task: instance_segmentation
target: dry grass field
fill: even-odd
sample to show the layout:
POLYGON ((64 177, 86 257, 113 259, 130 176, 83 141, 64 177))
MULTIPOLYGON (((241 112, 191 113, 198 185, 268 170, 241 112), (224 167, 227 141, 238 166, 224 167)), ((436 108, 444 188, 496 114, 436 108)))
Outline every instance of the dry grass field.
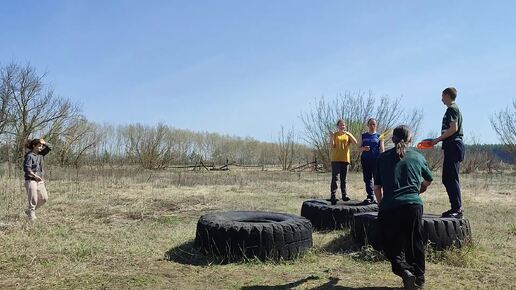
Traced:
MULTIPOLYGON (((216 257, 204 257, 192 246, 198 217, 206 212, 233 210, 264 210, 299 214, 302 202, 308 198, 327 197, 329 174, 305 172, 293 173, 274 170, 235 170, 223 172, 149 171, 138 169, 83 169, 78 173, 53 168, 47 183, 50 200, 39 212, 36 222, 27 221, 23 212, 26 197, 20 177, 0 178, 0 289, 281 289, 399 289, 402 281, 391 273, 389 263, 377 252, 367 247, 361 248, 354 244, 347 230, 322 233, 314 232, 314 248, 297 260, 281 262, 261 262, 254 259, 226 264, 216 257)), ((473 243, 468 247, 441 252, 427 251, 427 289, 510 289, 516 286, 516 198, 516 177, 512 172, 501 175, 473 174, 462 176, 465 210, 472 227, 473 243)), ((434 183, 423 196, 426 213, 440 213, 448 208, 448 200, 437 172, 434 183)), ((348 177, 350 197, 360 200, 364 198, 361 174, 353 172, 348 177)))

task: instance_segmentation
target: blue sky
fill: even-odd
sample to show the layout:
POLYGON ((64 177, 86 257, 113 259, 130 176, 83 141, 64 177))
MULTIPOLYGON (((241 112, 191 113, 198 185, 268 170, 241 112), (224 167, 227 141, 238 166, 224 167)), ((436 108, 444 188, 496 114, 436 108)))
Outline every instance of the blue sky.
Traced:
POLYGON ((149 124, 161 122, 179 128, 253 137, 265 141, 275 141, 281 126, 303 129, 299 115, 310 110, 315 98, 322 96, 331 99, 346 91, 371 91, 377 96, 403 97, 405 109, 422 108, 424 115, 421 132, 424 138, 431 132, 438 132, 445 109, 440 100, 442 88, 455 85, 459 92, 457 101, 464 117, 464 129, 467 142, 498 143, 489 121, 489 116, 509 105, 516 96, 516 16, 516 2, 504 1, 276 1, 11 1, 3 3, 0 9, 0 64, 30 62, 39 72, 46 73, 57 94, 81 104, 86 118, 99 123, 124 124, 138 122, 149 124))

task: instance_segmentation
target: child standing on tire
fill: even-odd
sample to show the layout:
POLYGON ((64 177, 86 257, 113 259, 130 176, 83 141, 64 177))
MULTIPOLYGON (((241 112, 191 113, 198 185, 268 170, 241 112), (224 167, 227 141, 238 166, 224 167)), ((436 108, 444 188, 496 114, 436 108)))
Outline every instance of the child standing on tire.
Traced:
POLYGON ((349 197, 347 197, 346 186, 346 180, 348 167, 350 163, 350 144, 352 143, 357 144, 357 140, 351 133, 346 131, 346 123, 341 119, 339 119, 336 124, 338 130, 335 132, 330 132, 330 138, 329 142, 330 146, 330 156, 332 175, 330 187, 331 195, 330 199, 332 204, 335 205, 337 201, 336 197, 337 185, 337 176, 340 175, 340 185, 342 201, 349 201, 349 197))
POLYGON ((42 139, 34 139, 27 144, 27 147, 30 151, 25 154, 23 165, 25 184, 28 200, 28 207, 25 211, 30 221, 36 220, 36 210, 44 204, 45 204, 48 199, 48 195, 44 184, 43 157, 42 152, 48 153, 50 148, 46 146, 46 142, 42 139))
POLYGON ((422 288, 425 281, 425 258, 423 238, 422 234, 423 222, 422 218, 423 212, 423 203, 419 195, 425 191, 432 181, 432 174, 424 157, 418 152, 407 148, 411 138, 411 132, 407 126, 401 125, 394 129, 392 139, 396 147, 386 151, 379 156, 374 177, 374 190, 379 206, 378 219, 381 237, 386 257, 390 260, 393 273, 402 277, 405 289, 422 288))
POLYGON ((361 163, 363 174, 363 180, 365 184, 365 188, 367 196, 363 203, 364 204, 371 204, 375 203, 373 188, 373 175, 375 170, 377 158, 384 150, 384 143, 380 136, 376 131, 377 126, 377 122, 375 118, 370 118, 367 122, 368 132, 362 133, 360 141, 358 146, 361 153, 361 163))
POLYGON ((442 213, 442 217, 463 218, 462 202, 459 177, 460 169, 460 163, 463 162, 465 149, 463 144, 462 115, 455 101, 457 94, 456 88, 450 87, 442 91, 442 102, 448 107, 442 121, 442 126, 441 135, 432 141, 432 146, 442 141, 442 148, 444 155, 442 178, 442 182, 446 189, 449 199, 451 205, 451 209, 442 213))

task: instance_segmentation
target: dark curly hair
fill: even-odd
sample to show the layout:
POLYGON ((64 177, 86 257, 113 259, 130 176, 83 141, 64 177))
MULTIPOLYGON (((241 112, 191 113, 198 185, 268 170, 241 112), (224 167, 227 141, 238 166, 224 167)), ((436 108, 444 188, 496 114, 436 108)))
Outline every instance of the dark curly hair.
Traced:
POLYGON ((36 146, 39 144, 45 144, 45 141, 43 139, 35 138, 37 139, 28 140, 25 145, 27 149, 31 150, 36 146))

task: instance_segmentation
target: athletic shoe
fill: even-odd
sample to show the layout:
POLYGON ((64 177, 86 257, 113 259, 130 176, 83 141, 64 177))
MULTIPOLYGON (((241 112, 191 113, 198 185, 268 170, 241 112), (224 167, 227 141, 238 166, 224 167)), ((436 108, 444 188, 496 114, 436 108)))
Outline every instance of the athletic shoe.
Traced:
POLYGON ((410 290, 415 289, 415 283, 416 279, 415 275, 408 270, 403 270, 401 274, 401 276, 403 280, 404 289, 408 289, 410 290))
POLYGON ((347 197, 348 196, 344 194, 343 193, 342 198, 341 200, 345 202, 345 201, 349 201, 350 199, 351 198, 347 197))
POLYGON ((332 205, 336 205, 337 201, 335 193, 331 193, 331 195, 330 200, 332 205))
POLYGON ((421 281, 416 278, 415 285, 415 289, 421 290, 424 289, 425 282, 421 281))
POLYGON ((34 211, 29 211, 31 210, 27 209, 25 211, 26 216, 27 214, 28 219, 32 221, 37 219, 34 211))
POLYGON ((461 210, 457 211, 453 210, 449 210, 445 212, 443 212, 441 217, 446 218, 455 218, 459 219, 463 218, 463 211, 461 210))
POLYGON ((361 203, 364 205, 376 204, 376 201, 372 198, 367 198, 361 203))

